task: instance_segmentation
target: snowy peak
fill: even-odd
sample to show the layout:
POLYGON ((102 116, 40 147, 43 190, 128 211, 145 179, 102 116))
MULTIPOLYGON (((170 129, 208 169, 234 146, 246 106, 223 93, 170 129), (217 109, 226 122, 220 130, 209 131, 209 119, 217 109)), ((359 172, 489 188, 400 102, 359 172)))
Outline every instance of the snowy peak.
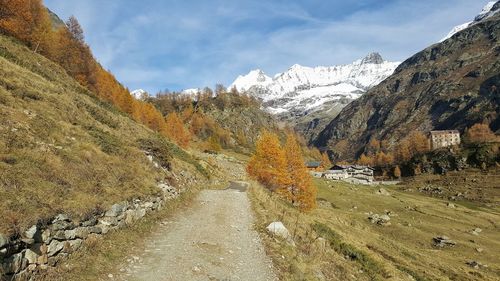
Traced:
POLYGON ((262 100, 267 110, 275 114, 291 113, 300 115, 319 110, 335 101, 355 99, 370 88, 376 85, 392 74, 399 63, 384 61, 379 53, 374 52, 369 54, 365 57, 347 65, 309 67, 295 64, 282 73, 278 73, 272 78, 268 77, 260 70, 255 70, 244 76, 239 76, 229 88, 235 87, 240 91, 245 92, 262 100))
POLYGON ((481 12, 475 17, 473 21, 467 22, 463 24, 454 27, 448 34, 438 42, 442 42, 450 38, 455 34, 471 26, 488 18, 497 13, 500 9, 500 1, 496 0, 498 1, 491 1, 486 4, 483 8, 481 12))
POLYGON ((142 89, 138 89, 131 92, 130 93, 134 98, 138 100, 142 100, 146 99, 149 95, 148 94, 145 90, 142 89))
POLYGON ((384 63, 384 61, 382 57, 379 53, 375 52, 369 54, 364 58, 362 59, 361 64, 380 64, 384 63))
POLYGON ((262 70, 258 69, 250 71, 247 75, 242 75, 238 76, 238 77, 229 88, 231 88, 235 87, 240 91, 244 91, 249 89, 253 86, 266 86, 271 83, 273 79, 266 75, 262 70))

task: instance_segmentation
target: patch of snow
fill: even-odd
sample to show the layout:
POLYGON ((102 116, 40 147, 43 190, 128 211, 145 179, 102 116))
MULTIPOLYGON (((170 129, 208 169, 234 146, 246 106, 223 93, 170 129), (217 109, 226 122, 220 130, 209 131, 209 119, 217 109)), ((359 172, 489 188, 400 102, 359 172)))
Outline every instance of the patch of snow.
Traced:
POLYGON ((485 5, 480 13, 475 17, 473 21, 468 22, 454 27, 446 36, 438 42, 442 42, 450 38, 457 33, 479 22, 490 17, 498 12, 500 4, 495 7, 495 4, 499 3, 500 1, 490 1, 485 5))

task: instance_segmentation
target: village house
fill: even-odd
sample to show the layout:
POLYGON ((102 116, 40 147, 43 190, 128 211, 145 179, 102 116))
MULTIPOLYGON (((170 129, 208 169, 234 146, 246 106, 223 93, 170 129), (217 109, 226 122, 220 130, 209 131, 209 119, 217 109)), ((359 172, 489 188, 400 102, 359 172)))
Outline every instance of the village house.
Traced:
POLYGON ((430 134, 431 143, 432 149, 437 149, 450 146, 459 145, 461 140, 460 139, 460 135, 459 131, 455 130, 438 130, 436 131, 431 131, 430 134))
POLYGON ((309 161, 305 163, 308 170, 311 171, 318 171, 321 167, 321 161, 309 161))
POLYGON ((341 180, 353 183, 360 184, 369 184, 373 183, 374 179, 374 172, 373 168, 367 166, 355 165, 335 165, 323 173, 323 177, 327 179, 336 180, 341 180))

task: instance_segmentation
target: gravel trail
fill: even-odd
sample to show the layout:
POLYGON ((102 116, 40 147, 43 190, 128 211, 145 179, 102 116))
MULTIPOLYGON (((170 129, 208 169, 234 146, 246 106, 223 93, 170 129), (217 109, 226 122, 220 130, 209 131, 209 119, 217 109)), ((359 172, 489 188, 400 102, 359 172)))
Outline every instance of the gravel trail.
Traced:
POLYGON ((277 280, 273 270, 271 261, 266 255, 258 234, 252 227, 254 219, 246 192, 246 183, 240 182, 233 182, 227 190, 203 190, 199 195, 191 208, 162 223, 158 231, 154 233, 146 245, 141 255, 130 257, 125 265, 120 268, 121 273, 112 279, 119 280, 153 280, 157 281, 176 280, 247 280, 251 281, 270 280, 277 280))

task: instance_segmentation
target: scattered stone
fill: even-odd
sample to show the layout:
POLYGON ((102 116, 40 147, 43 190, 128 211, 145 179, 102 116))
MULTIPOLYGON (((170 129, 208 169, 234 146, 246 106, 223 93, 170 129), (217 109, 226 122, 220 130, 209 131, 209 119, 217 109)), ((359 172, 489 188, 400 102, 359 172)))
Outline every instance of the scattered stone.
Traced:
POLYGON ((26 231, 25 232, 25 237, 29 239, 34 239, 39 241, 36 242, 41 242, 41 234, 37 225, 34 225, 31 227, 26 231))
POLYGON ((10 243, 10 240, 8 236, 1 234, 0 235, 0 248, 2 248, 6 246, 10 243))
POLYGON ((109 279, 110 278, 113 278, 115 276, 112 274, 108 274, 109 279))
POLYGON ((483 249, 481 248, 476 248, 476 251, 479 253, 483 252, 483 249))
POLYGON ((466 261, 466 264, 473 268, 477 269, 489 267, 487 265, 483 264, 480 262, 472 260, 468 260, 470 261, 466 261))
POLYGON ((375 214, 370 213, 368 217, 368 218, 372 223, 383 226, 387 226, 391 225, 390 221, 390 217, 386 214, 383 215, 375 214))
POLYGON ((439 247, 443 247, 447 246, 452 247, 456 245, 456 242, 455 242, 448 237, 446 236, 438 236, 433 238, 434 244, 435 246, 439 247))
POLYGON ((390 196, 390 194, 386 189, 382 188, 381 188, 375 193, 379 195, 390 196))
POLYGON ((277 236, 283 239, 288 241, 289 243, 294 244, 291 236, 289 232, 285 226, 284 227, 283 223, 278 221, 279 222, 273 222, 266 228, 272 235, 277 236))
POLYGON ((105 216, 110 217, 118 217, 123 214, 123 213, 127 208, 128 206, 127 202, 121 202, 123 203, 118 203, 111 206, 110 210, 108 210, 105 214, 105 216))
POLYGON ((51 257, 55 255, 61 251, 64 247, 64 243, 56 240, 53 240, 48 246, 48 256, 51 257))
POLYGON ((25 257, 27 260, 29 264, 36 264, 38 260, 39 256, 39 254, 34 251, 30 249, 27 249, 25 252, 25 257))
POLYGON ((80 224, 84 227, 88 227, 95 226, 97 223, 98 222, 96 218, 90 218, 90 219, 83 222, 80 224))
POLYGON ((61 214, 57 215, 53 220, 52 223, 54 224, 58 222, 64 222, 62 221, 68 222, 70 221, 69 217, 67 215, 63 214, 61 214))
POLYGON ((471 233, 474 235, 479 235, 480 232, 481 234, 482 230, 481 228, 476 228, 474 229, 473 229, 471 233))
POLYGON ((194 266, 192 269, 193 272, 201 272, 201 268, 198 266, 194 266))
POLYGON ((456 206, 452 203, 448 202, 447 205, 448 208, 456 208, 456 206))

